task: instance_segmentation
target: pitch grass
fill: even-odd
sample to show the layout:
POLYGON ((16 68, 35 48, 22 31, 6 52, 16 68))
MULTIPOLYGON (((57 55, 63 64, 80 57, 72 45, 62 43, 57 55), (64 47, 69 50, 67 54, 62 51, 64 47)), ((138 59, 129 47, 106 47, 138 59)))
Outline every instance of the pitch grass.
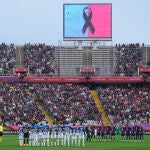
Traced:
POLYGON ((0 143, 0 150, 55 150, 53 149, 58 150, 91 150, 150 150, 150 136, 146 136, 143 138, 145 138, 144 142, 87 142, 85 143, 85 147, 72 147, 74 146, 66 147, 60 147, 62 146, 56 147, 51 147, 53 146, 47 147, 20 147, 18 141, 18 136, 14 135, 4 135, 3 137, 3 141, 4 142, 0 143))

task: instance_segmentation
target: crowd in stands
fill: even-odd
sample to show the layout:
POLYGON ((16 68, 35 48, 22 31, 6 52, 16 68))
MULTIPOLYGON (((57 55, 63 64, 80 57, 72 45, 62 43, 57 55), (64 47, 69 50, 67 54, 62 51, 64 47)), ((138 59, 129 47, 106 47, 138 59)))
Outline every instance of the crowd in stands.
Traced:
POLYGON ((104 85, 106 86, 101 86, 97 88, 97 90, 98 92, 104 108, 112 121, 112 122, 116 124, 116 123, 120 122, 124 123, 128 122, 133 123, 149 123, 150 107, 150 87, 149 85, 145 86, 141 85, 117 85, 104 85))
MULTIPOLYGON (((28 43, 28 44, 23 45, 24 60, 25 67, 29 67, 29 74, 32 75, 42 75, 53 76, 57 74, 57 69, 58 69, 56 60, 55 59, 55 47, 50 45, 43 44, 37 43, 39 44, 32 44, 28 43)), ((130 76, 137 75, 138 71, 138 68, 141 63, 142 57, 142 48, 143 47, 138 44, 121 44, 123 45, 118 44, 115 48, 115 58, 114 75, 119 76, 130 76)), ((12 44, 8 45, 4 43, 3 43, 1 44, 0 45, 0 75, 12 75, 13 71, 12 67, 15 67, 15 63, 16 63, 15 59, 16 55, 15 50, 16 52, 16 47, 12 44)))
POLYGON ((54 57, 55 50, 54 46, 50 46, 43 44, 26 44, 23 46, 24 54, 24 61, 25 67, 29 67, 29 73, 32 75, 43 75, 43 74, 48 76, 52 76, 56 73, 57 67, 57 65, 55 59, 55 55, 54 57))
POLYGON ((45 117, 42 113, 40 109, 39 111, 38 105, 36 101, 35 102, 33 96, 29 91, 29 84, 31 83, 25 84, 27 83, 4 83, 0 82, 0 119, 3 123, 3 124, 7 125, 11 124, 12 125, 19 124, 23 122, 34 122, 34 123, 42 121, 46 118, 45 117))
POLYGON ((15 65, 16 61, 15 62, 15 57, 16 53, 15 55, 16 47, 15 48, 14 44, 6 45, 8 44, 2 43, 0 45, 0 76, 12 75, 13 73, 13 69, 15 65))
POLYGON ((38 106, 39 103, 43 105, 44 107, 53 119, 56 124, 63 123, 88 123, 96 121, 101 124, 101 115, 98 111, 88 88, 82 85, 62 84, 37 83, 0 83, 0 113, 1 119, 4 124, 19 124, 23 122, 27 122, 30 123, 31 121, 38 122, 45 120, 45 118, 38 106))
POLYGON ((116 62, 114 70, 114 74, 117 76, 133 76, 135 73, 137 76, 138 70, 138 68, 142 59, 142 49, 139 44, 123 44, 121 45, 116 45, 115 56, 116 62))
MULTIPOLYGON (((39 102, 43 106, 54 120, 55 124, 76 123, 89 123, 89 121, 96 121, 101 124, 101 113, 99 113, 90 93, 89 89, 83 85, 75 84, 39 83, 9 83, 11 82, 4 83, 0 82, 0 120, 5 124, 18 124, 22 122, 28 122, 33 121, 34 123, 43 121, 45 118, 38 106, 39 102)), ((149 123, 150 109, 150 87, 147 85, 138 85, 128 84, 122 85, 118 84, 116 85, 112 84, 110 85, 102 85, 97 87, 97 90, 104 108, 109 117, 111 121, 115 124, 119 122, 124 123, 149 123)))
POLYGON ((90 120, 93 121, 98 121, 100 124, 101 119, 101 115, 98 111, 94 102, 92 98, 89 90, 87 87, 79 85, 65 84, 34 84, 34 89, 39 102, 40 102, 53 118, 56 124, 63 123, 82 123, 90 120))

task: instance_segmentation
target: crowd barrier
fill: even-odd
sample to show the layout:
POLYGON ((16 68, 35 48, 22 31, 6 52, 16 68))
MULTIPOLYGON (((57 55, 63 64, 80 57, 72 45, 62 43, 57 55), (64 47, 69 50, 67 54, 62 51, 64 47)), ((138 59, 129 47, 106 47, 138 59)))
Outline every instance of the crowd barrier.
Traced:
POLYGON ((0 82, 48 82, 65 83, 84 83, 88 82, 103 83, 135 83, 146 82, 150 82, 150 77, 147 77, 147 79, 145 79, 141 76, 134 76, 130 77, 124 76, 92 76, 88 78, 83 76, 79 76, 65 77, 57 77, 39 76, 27 76, 23 78, 20 78, 16 76, 1 76, 0 78, 0 82))

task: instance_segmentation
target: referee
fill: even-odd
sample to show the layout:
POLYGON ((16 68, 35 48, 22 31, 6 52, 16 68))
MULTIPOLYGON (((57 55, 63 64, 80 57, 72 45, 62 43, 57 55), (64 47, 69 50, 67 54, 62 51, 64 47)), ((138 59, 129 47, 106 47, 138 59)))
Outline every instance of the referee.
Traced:
POLYGON ((0 143, 2 143, 3 130, 3 127, 1 122, 0 124, 0 143))

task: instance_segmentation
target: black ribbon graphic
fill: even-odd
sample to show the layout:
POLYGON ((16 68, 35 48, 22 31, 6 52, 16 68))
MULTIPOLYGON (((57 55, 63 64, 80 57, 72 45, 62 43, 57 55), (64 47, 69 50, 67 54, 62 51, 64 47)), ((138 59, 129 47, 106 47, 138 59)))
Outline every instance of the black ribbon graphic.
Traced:
POLYGON ((82 32, 85 33, 86 29, 89 27, 92 33, 92 35, 95 31, 95 29, 91 21, 92 17, 92 11, 90 7, 85 7, 83 10, 83 17, 85 21, 85 23, 82 29, 82 32), (86 9, 89 10, 90 10, 90 12, 88 16, 85 11, 86 9))

